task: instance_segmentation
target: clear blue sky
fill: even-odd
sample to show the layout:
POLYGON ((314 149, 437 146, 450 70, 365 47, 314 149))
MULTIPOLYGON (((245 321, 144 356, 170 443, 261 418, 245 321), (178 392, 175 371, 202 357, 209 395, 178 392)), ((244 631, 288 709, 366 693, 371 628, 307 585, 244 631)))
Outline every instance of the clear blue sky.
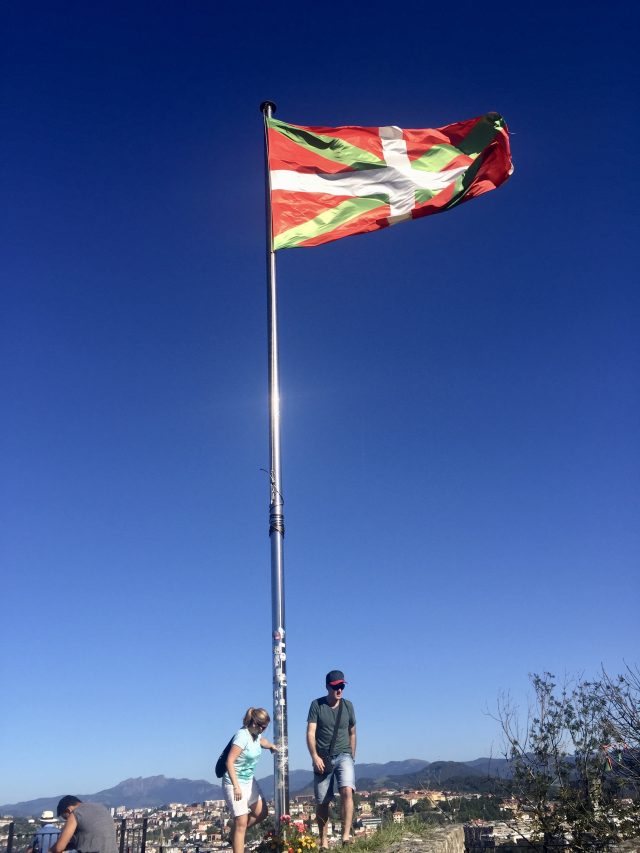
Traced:
POLYGON ((332 6, 192 3, 26 3, 4 8, 2 356, 2 555, 0 803, 65 793, 90 793, 137 775, 213 778, 212 764, 248 705, 271 705, 270 576, 268 535, 265 246, 261 100, 275 99, 279 118, 299 124, 437 126, 498 110, 509 121, 516 172, 505 186, 449 213, 316 248, 279 252, 290 752, 292 769, 309 765, 303 738, 307 709, 330 667, 344 668, 359 718, 360 761, 470 759, 500 750, 497 727, 485 712, 506 689, 524 702, 530 671, 596 673, 601 663, 614 672, 638 658, 639 307, 637 265, 637 4, 583 3, 332 6))

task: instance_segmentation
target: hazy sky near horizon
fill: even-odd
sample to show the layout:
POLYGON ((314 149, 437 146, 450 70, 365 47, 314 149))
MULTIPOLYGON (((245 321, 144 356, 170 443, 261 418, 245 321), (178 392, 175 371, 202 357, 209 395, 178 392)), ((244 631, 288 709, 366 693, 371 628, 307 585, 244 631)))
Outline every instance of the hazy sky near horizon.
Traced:
MULTIPOLYGON (((634 148, 637 135, 637 4, 490 4, 335 7, 158 2, 10 4, 3 9, 3 117, 2 455, 0 803, 105 789, 130 776, 165 775, 213 780, 213 762, 249 705, 272 707, 270 598, 263 136, 259 102, 273 98, 280 118, 297 124, 439 126, 497 109, 509 123, 516 172, 505 186, 446 214, 318 247, 278 253, 280 315, 290 767, 308 767, 304 733, 309 701, 322 693, 326 670, 344 668, 358 717, 359 761, 470 759, 501 751, 497 726, 489 713, 504 690, 526 705, 529 672, 594 673, 638 661, 639 303, 634 148)), ((272 771, 265 756, 257 776, 272 771)))

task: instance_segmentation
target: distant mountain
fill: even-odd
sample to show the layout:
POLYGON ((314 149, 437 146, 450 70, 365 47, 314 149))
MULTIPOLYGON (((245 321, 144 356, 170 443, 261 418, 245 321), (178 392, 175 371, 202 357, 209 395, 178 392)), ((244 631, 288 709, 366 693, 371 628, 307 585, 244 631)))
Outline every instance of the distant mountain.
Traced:
MULTIPOLYGON (((312 790, 313 776, 313 772, 309 770, 294 770, 289 772, 289 788, 291 794, 304 793, 307 789, 312 790)), ((258 780, 261 789, 267 799, 272 799, 274 795, 274 774, 262 778, 258 780)))
POLYGON ((356 778, 370 778, 374 779, 405 775, 419 772, 424 768, 428 766, 429 762, 418 759, 409 759, 402 761, 393 761, 382 764, 358 764, 357 769, 356 778))
POLYGON ((367 789, 385 787, 392 790, 411 789, 418 789, 446 784, 455 779, 470 777, 476 777, 480 778, 485 774, 463 762, 449 762, 439 761, 431 763, 423 762, 423 767, 413 772, 384 775, 377 773, 368 777, 363 774, 357 774, 358 784, 361 789, 367 789))
MULTIPOLYGON (((378 780, 382 785, 386 779, 391 778, 396 774, 408 774, 418 771, 429 764, 425 761, 418 759, 410 759, 402 761, 394 761, 383 764, 356 764, 356 777, 360 790, 378 786, 378 780), (376 782, 366 786, 360 784, 360 780, 367 778, 376 782)), ((291 794, 300 793, 305 793, 312 790, 313 774, 312 770, 295 770, 290 772, 289 786, 291 794)), ((267 798, 272 798, 274 791, 274 776, 270 776, 259 779, 260 787, 267 798)))
POLYGON ((482 771, 485 775, 499 778, 510 779, 513 775, 512 762, 507 759, 490 757, 480 758, 471 761, 465 762, 469 766, 482 771))
MULTIPOLYGON (((485 790, 488 778, 511 778, 509 763, 503 759, 480 758, 469 762, 426 761, 418 759, 388 762, 383 764, 368 763, 355 765, 359 790, 368 790, 384 787, 394 790, 447 785, 454 788, 454 782, 463 790, 485 790)), ((92 794, 76 794, 84 801, 101 803, 107 807, 154 808, 172 802, 191 803, 223 798, 221 785, 202 780, 177 779, 161 776, 130 778, 111 788, 92 794)), ((68 790, 54 796, 0 806, 0 813, 16 817, 37 816, 45 809, 55 809, 58 801, 68 790)), ((312 791, 313 775, 311 770, 292 770, 290 774, 290 794, 305 793, 312 791)), ((274 786, 273 774, 258 780, 266 798, 273 798, 274 786)))
MULTIPOLYGON (((170 802, 188 803, 201 802, 206 799, 222 799, 222 786, 202 780, 174 779, 161 776, 130 778, 109 789, 92 794, 75 794, 83 801, 100 803, 108 807, 116 807, 122 805, 131 808, 157 807, 170 802)), ((58 800, 69 791, 64 791, 52 798, 43 798, 0 806, 0 812, 16 817, 38 815, 45 809, 55 810, 58 800)))
POLYGON ((120 783, 114 787, 92 795, 91 801, 110 806, 125 805, 138 808, 159 806, 170 802, 187 803, 201 802, 206 800, 223 798, 222 788, 220 784, 213 784, 205 780, 174 779, 161 776, 131 778, 120 783))

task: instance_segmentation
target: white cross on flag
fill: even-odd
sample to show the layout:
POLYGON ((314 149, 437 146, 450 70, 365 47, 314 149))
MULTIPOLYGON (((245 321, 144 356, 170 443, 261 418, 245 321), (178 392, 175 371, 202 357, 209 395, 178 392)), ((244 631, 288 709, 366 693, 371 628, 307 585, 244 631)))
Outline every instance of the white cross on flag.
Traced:
POLYGON ((497 187, 507 179, 513 170, 506 123, 496 112, 436 129, 408 130, 393 126, 375 128, 346 126, 333 128, 296 126, 268 117, 268 148, 272 209, 272 236, 274 249, 316 245, 350 235, 380 229, 401 221, 440 212, 497 187))

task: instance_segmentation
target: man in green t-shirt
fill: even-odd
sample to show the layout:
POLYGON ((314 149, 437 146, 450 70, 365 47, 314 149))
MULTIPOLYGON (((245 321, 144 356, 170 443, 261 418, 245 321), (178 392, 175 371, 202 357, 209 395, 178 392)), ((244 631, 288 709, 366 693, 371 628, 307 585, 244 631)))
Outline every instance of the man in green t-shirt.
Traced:
POLYGON ((320 837, 320 849, 328 849, 327 825, 330 803, 337 787, 341 799, 342 843, 347 845, 351 840, 351 828, 353 816, 353 793, 355 786, 356 718, 352 703, 342 697, 346 683, 343 671, 333 670, 326 675, 327 696, 312 700, 307 719, 307 745, 312 759, 314 774, 314 790, 316 801, 316 816, 320 837))

